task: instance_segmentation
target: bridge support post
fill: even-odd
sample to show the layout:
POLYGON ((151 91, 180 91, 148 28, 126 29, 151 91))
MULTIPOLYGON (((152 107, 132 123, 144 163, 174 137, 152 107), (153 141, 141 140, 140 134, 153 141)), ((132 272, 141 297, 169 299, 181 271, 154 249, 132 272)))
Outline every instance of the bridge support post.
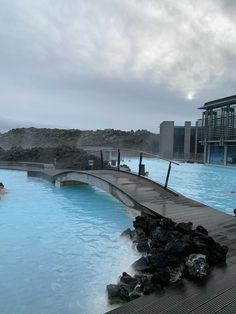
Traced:
POLYGON ((105 168, 104 167, 103 156, 103 151, 101 150, 100 152, 101 156, 100 154, 101 164, 101 169, 105 168))
POLYGON ((139 170, 138 175, 139 177, 141 175, 141 171, 142 159, 142 152, 140 152, 139 166, 139 170))
POLYGON ((118 149, 118 157, 117 166, 117 170, 120 171, 120 149, 118 149))
POLYGON ((169 179, 171 168, 171 162, 169 162, 169 165, 166 178, 165 185, 165 189, 167 189, 167 187, 169 179))

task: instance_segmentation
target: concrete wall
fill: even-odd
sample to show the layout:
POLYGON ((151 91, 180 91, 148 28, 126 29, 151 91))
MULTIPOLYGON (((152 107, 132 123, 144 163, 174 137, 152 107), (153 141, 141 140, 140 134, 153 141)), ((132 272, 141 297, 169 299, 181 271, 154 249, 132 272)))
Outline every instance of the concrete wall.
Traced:
POLYGON ((184 159, 187 160, 190 158, 190 148, 191 132, 191 122, 189 121, 185 121, 185 125, 184 140, 184 159))
POLYGON ((173 154, 174 138, 174 121, 163 121, 160 126, 160 155, 165 158, 169 158, 169 159, 173 158, 173 154))

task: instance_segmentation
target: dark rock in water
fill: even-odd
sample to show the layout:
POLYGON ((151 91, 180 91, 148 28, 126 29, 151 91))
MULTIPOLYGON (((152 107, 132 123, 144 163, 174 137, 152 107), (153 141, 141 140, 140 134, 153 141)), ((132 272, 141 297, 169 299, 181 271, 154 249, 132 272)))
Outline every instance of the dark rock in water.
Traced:
POLYGON ((136 238, 136 234, 135 229, 133 230, 131 230, 131 234, 130 237, 132 241, 136 238))
POLYGON ((159 238, 160 235, 162 231, 160 227, 159 226, 151 230, 150 235, 149 233, 149 238, 151 239, 155 239, 159 238))
POLYGON ((159 236, 159 241, 163 243, 164 244, 166 244, 174 239, 174 235, 173 235, 172 231, 164 230, 162 230, 159 236))
POLYGON ((134 289, 138 282, 138 280, 134 278, 125 272, 123 272, 122 276, 120 278, 120 282, 125 284, 129 285, 131 290, 134 289))
POLYGON ((186 262, 186 264, 188 271, 189 275, 195 277, 202 278, 206 276, 207 276, 208 269, 209 267, 206 261, 206 256, 201 254, 191 254, 186 262))
POLYGON ((138 227, 139 228, 136 228, 133 234, 133 239, 134 241, 138 241, 142 239, 146 239, 146 235, 142 228, 138 227))
POLYGON ((147 258, 150 263, 154 269, 157 268, 162 268, 167 266, 168 264, 168 256, 166 252, 164 251, 159 251, 157 254, 153 254, 149 256, 147 256, 147 258))
POLYGON ((173 283, 174 283, 182 279, 184 270, 185 270, 185 266, 184 264, 180 264, 179 266, 174 269, 170 268, 169 267, 170 273, 170 282, 173 283))
POLYGON ((151 281, 154 286, 159 285, 162 287, 168 285, 170 281, 170 272, 168 268, 160 268, 158 269, 157 269, 151 278, 151 281))
POLYGON ((203 226, 199 225, 198 227, 197 225, 196 231, 201 233, 205 235, 208 235, 208 232, 203 226))
POLYGON ((173 268, 179 267, 179 265, 181 265, 184 261, 185 258, 183 254, 168 254, 168 266, 171 266, 173 268))
POLYGON ((143 294, 142 292, 139 292, 135 290, 131 292, 130 291, 129 297, 130 301, 134 300, 144 295, 143 294))
POLYGON ((133 221, 133 225, 135 229, 140 228, 146 233, 144 234, 147 234, 148 228, 148 222, 146 216, 137 216, 135 219, 135 221, 133 221))
POLYGON ((121 277, 118 285, 108 285, 107 287, 109 300, 122 300, 128 301, 133 300, 143 295, 149 294, 161 289, 169 284, 174 283, 184 277, 188 277, 203 278, 207 276, 209 269, 209 265, 213 266, 220 263, 225 262, 228 249, 226 246, 222 246, 209 236, 207 231, 204 227, 199 225, 193 230, 193 226, 191 222, 187 223, 183 222, 177 224, 169 218, 164 218, 160 219, 144 215, 135 219, 134 224, 134 230, 127 229, 121 234, 130 238, 136 246, 138 252, 144 255, 133 263, 132 267, 138 274, 133 277, 124 272, 121 277))
POLYGON ((143 294, 146 295, 152 293, 157 290, 157 288, 151 281, 151 276, 149 276, 143 275, 145 276, 140 276, 139 280, 142 291, 143 294))
POLYGON ((148 273, 152 271, 152 267, 148 261, 145 257, 142 257, 136 261, 131 265, 134 270, 138 272, 146 272, 148 273))
POLYGON ((172 219, 168 218, 162 218, 160 224, 160 225, 163 229, 170 230, 175 226, 175 223, 172 219))
POLYGON ((136 247, 138 252, 143 253, 148 251, 149 250, 148 239, 146 239, 148 238, 144 239, 138 242, 136 247))
POLYGON ((108 299, 110 303, 115 303, 120 301, 120 290, 118 285, 113 284, 109 284, 108 286, 107 284, 108 299))
POLYGON ((150 247, 161 247, 165 246, 165 245, 176 237, 176 232, 171 231, 164 229, 157 228, 157 229, 153 231, 150 235, 150 247))
POLYGON ((161 249, 159 248, 164 248, 166 244, 157 239, 151 239, 149 245, 149 246, 151 249, 152 250, 161 249))
POLYGON ((189 244, 178 239, 174 240, 173 240, 168 243, 167 244, 165 248, 166 252, 171 253, 177 253, 177 254, 186 252, 188 250, 189 246, 189 244))
POLYGON ((130 286, 127 284, 121 282, 118 284, 119 288, 119 294, 121 299, 128 301, 130 301, 129 295, 131 291, 130 286))
POLYGON ((192 228, 193 224, 190 222, 186 223, 182 222, 177 224, 176 224, 175 228, 179 231, 184 234, 190 234, 192 232, 192 228))
POLYGON ((150 232, 154 229, 160 225, 160 221, 162 220, 154 217, 151 217, 147 215, 144 215, 136 217, 134 223, 133 221, 133 225, 135 229, 140 228, 144 231, 147 236, 149 236, 150 232))
POLYGON ((181 239, 186 236, 182 234, 184 233, 182 233, 176 230, 172 231, 171 232, 173 239, 181 239))
POLYGON ((149 216, 148 225, 149 230, 148 231, 150 236, 151 231, 155 229, 160 226, 161 220, 162 219, 150 217, 149 216))
POLYGON ((161 248, 151 248, 149 251, 149 255, 155 255, 165 250, 164 249, 163 247, 161 248))
POLYGON ((128 228, 122 232, 121 235, 123 237, 127 237, 132 238, 132 230, 129 228, 128 228))

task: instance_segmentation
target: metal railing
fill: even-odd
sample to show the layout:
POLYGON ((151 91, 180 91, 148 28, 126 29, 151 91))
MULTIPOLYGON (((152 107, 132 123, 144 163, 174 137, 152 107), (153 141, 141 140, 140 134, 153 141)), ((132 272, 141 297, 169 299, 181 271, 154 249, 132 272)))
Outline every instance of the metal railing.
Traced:
MULTIPOLYGON (((112 152, 117 152, 117 157, 116 162, 117 160, 117 165, 109 168, 116 169, 117 171, 121 171, 121 151, 122 151, 126 152, 126 156, 128 156, 127 153, 131 153, 134 154, 135 152, 136 156, 134 157, 139 157, 138 168, 138 176, 145 176, 145 173, 143 173, 143 167, 142 160, 143 162, 143 157, 146 156, 163 160, 169 163, 168 168, 165 179, 164 188, 167 189, 170 175, 172 166, 172 164, 178 165, 180 164, 176 162, 168 159, 166 159, 156 154, 155 154, 148 152, 124 148, 120 148, 116 149, 113 149, 112 152)), ((101 169, 106 169, 109 167, 105 166, 103 152, 106 150, 102 149, 101 148, 100 153, 101 169)), ((109 162, 114 161, 114 159, 110 160, 107 161, 109 162)))
MULTIPOLYGON (((168 162, 168 167, 167 172, 165 178, 165 182, 163 186, 167 190, 170 175, 171 171, 172 164, 178 165, 180 164, 176 162, 168 159, 166 159, 156 154, 148 152, 129 149, 125 148, 121 148, 107 149, 107 150, 103 147, 100 151, 99 148, 91 154, 90 156, 95 155, 98 159, 100 155, 100 167, 99 165, 94 168, 94 163, 89 164, 92 160, 88 160, 88 168, 83 168, 84 170, 89 169, 97 170, 102 169, 111 169, 119 171, 125 171, 121 164, 121 151, 125 152, 127 157, 131 152, 134 157, 139 157, 138 166, 138 170, 137 175, 140 176, 145 177, 144 167, 143 163, 143 157, 150 157, 159 159, 168 162), (107 151, 112 152, 114 158, 114 152, 116 153, 116 157, 111 160, 104 159, 104 152, 107 151), (109 162, 116 160, 116 166, 112 166, 109 162)), ((24 169, 46 169, 63 168, 63 163, 61 166, 59 162, 52 164, 41 163, 33 162, 27 162, 5 161, 0 161, 0 168, 9 168, 13 169, 14 168, 19 169, 17 168, 24 169)), ((99 158, 98 160, 99 163, 99 158)))
POLYGON ((211 119, 210 118, 205 120, 203 126, 199 127, 199 136, 200 134, 202 140, 207 139, 205 140, 212 141, 217 141, 221 139, 226 140, 235 140, 236 142, 236 115, 231 115, 233 116, 226 117, 222 117, 211 119))

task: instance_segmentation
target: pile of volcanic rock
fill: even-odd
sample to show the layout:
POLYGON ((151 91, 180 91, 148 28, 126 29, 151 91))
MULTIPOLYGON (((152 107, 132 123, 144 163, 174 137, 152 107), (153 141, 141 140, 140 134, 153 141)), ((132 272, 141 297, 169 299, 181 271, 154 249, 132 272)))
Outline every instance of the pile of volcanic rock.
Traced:
POLYGON ((177 223, 168 218, 158 218, 145 215, 136 217, 133 223, 134 230, 128 229, 123 232, 121 236, 126 236, 132 240, 136 248, 142 255, 139 259, 131 265, 136 273, 133 277, 124 272, 120 278, 118 284, 113 284, 107 285, 108 298, 110 303, 114 303, 122 301, 130 301, 139 297, 145 295, 158 291, 164 287, 179 281, 182 277, 201 278, 206 277, 212 266, 225 262, 228 247, 222 246, 209 236, 207 231, 203 226, 198 226, 194 230, 192 222, 184 223, 185 222, 177 223))

